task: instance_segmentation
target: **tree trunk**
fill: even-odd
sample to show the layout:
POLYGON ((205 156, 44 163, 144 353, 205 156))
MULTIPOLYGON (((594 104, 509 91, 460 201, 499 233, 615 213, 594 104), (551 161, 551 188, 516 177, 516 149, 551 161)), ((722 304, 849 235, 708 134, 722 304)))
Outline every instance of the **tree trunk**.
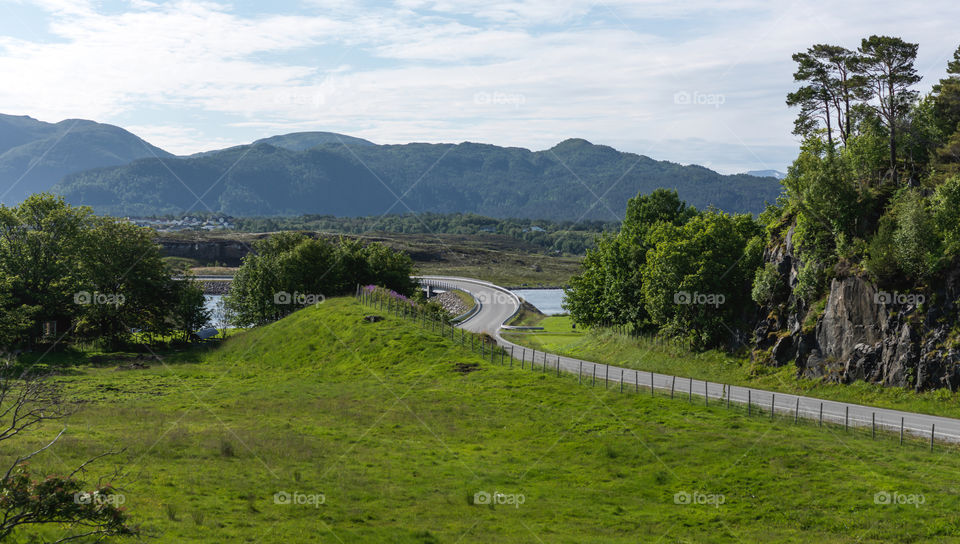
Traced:
POLYGON ((828 143, 830 152, 832 153, 834 149, 834 145, 832 137, 832 128, 830 115, 831 115, 830 109, 829 100, 825 98, 824 101, 825 113, 826 125, 828 137, 828 143))
POLYGON ((895 92, 891 73, 888 84, 888 94, 890 102, 889 107, 889 120, 890 140, 889 144, 890 164, 890 170, 891 180, 896 184, 897 180, 896 175, 896 127, 895 92))

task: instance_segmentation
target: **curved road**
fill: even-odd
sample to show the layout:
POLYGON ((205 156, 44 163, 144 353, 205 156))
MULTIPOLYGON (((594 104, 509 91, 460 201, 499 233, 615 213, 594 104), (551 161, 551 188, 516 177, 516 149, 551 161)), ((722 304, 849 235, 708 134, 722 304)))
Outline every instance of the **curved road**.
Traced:
POLYGON ((485 332, 496 338, 499 344, 513 351, 515 358, 533 362, 538 366, 546 364, 548 370, 558 370, 582 375, 584 380, 608 381, 610 387, 630 388, 649 392, 649 388, 672 391, 675 396, 696 395, 698 402, 730 402, 758 407, 768 411, 772 406, 777 413, 810 419, 861 427, 876 426, 877 430, 900 431, 902 425, 905 433, 928 438, 934 433, 937 440, 960 443, 960 420, 956 419, 827 400, 704 381, 607 365, 536 351, 512 343, 501 336, 501 326, 519 310, 519 299, 512 292, 491 283, 467 278, 432 276, 423 276, 420 281, 437 286, 457 288, 470 293, 480 305, 479 311, 458 326, 470 332, 485 332))

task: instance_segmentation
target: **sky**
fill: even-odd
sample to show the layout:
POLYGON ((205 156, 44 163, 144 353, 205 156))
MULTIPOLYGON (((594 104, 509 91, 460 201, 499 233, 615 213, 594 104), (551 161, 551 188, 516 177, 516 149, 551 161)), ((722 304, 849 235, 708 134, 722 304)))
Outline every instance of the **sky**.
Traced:
POLYGON ((705 166, 724 173, 764 169, 785 170, 797 153, 798 139, 790 133, 796 112, 785 105, 785 95, 794 89, 792 54, 820 42, 855 48, 864 36, 890 34, 921 45, 917 63, 923 93, 945 74, 946 61, 960 44, 960 1, 942 0, 922 2, 733 0, 725 2, 658 0, 399 0, 392 2, 328 0, 217 1, 83 0, 0 0, 0 112, 54 122, 73 117, 119 125, 172 153, 188 154, 222 148, 277 134, 314 130, 339 132, 385 144, 470 141, 541 150, 573 137, 664 160, 705 166))

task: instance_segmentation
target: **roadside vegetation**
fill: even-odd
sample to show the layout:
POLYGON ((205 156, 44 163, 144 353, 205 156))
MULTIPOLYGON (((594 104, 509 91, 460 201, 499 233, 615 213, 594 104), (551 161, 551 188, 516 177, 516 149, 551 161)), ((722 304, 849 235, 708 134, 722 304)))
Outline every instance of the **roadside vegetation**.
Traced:
POLYGON ((609 328, 572 327, 574 321, 568 316, 532 316, 521 324, 543 327, 544 331, 524 332, 507 332, 502 335, 509 341, 541 351, 551 352, 598 363, 734 385, 747 386, 778 392, 805 395, 818 398, 949 417, 960 418, 960 393, 943 389, 922 392, 861 382, 841 384, 797 377, 796 368, 789 365, 777 369, 761 363, 752 363, 750 358, 718 349, 694 350, 683 340, 653 335, 638 337, 626 335, 609 328))

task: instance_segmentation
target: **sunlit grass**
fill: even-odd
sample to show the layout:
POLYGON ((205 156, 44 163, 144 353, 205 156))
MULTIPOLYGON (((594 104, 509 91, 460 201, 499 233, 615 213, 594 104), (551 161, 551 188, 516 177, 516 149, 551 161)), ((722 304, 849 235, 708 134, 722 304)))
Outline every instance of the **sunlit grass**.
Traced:
MULTIPOLYGON (((960 535, 957 451, 941 446, 931 454, 924 444, 910 443, 899 449, 894 439, 782 420, 772 421, 719 406, 577 384, 576 379, 494 365, 421 328, 386 314, 380 323, 365 323, 363 317, 376 311, 347 299, 332 299, 272 325, 235 335, 217 349, 173 354, 148 369, 120 371, 104 366, 61 378, 69 394, 85 404, 71 419, 65 440, 33 463, 36 472, 61 471, 100 451, 125 447, 128 451, 114 458, 130 472, 120 483, 129 508, 152 542, 801 542, 929 542, 960 535), (924 496, 921 507, 875 504, 874 495, 885 491, 924 496), (473 505, 477 492, 523 495, 523 505, 473 505), (323 495, 322 506, 275 504, 275 492, 323 495), (723 504, 681 504, 688 493, 691 498, 723 495, 723 504)), ((10 457, 12 444, 3 443, 2 455, 10 457)), ((562 320, 548 326, 562 332, 562 320)), ((50 425, 43 436, 60 429, 50 425)))

